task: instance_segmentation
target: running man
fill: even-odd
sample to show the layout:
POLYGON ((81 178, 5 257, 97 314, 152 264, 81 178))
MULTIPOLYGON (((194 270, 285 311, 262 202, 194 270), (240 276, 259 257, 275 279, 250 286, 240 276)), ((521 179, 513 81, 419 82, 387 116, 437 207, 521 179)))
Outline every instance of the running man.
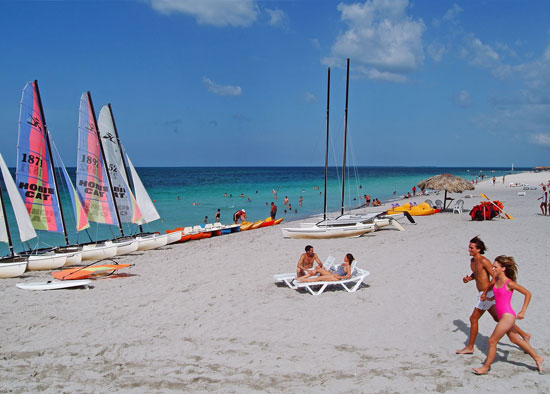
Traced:
MULTIPOLYGON (((492 267, 490 260, 483 256, 486 249, 484 242, 477 236, 470 240, 468 251, 471 257, 471 261, 470 265, 472 273, 462 279, 465 284, 475 279, 477 289, 480 296, 488 288, 491 281, 492 267)), ((484 301, 480 298, 470 317, 470 321, 471 325, 469 342, 464 348, 456 351, 456 354, 473 354, 475 341, 478 333, 478 321, 487 310, 494 320, 498 322, 493 293, 489 290, 484 301), (492 297, 494 300, 487 300, 492 297)), ((521 330, 516 324, 514 326, 517 332, 525 341, 529 342, 531 335, 521 330)))

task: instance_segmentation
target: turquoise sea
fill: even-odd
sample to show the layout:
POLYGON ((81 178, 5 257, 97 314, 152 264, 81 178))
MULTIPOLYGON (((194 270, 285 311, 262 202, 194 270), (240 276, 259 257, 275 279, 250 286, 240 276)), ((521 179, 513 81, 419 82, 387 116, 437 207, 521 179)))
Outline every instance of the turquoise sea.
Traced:
MULTIPOLYGON (((192 225, 202 224, 206 216, 213 223, 217 209, 221 209, 221 223, 231 223, 233 212, 245 208, 249 222, 268 217, 272 200, 278 207, 278 217, 284 217, 287 221, 323 213, 324 167, 191 167, 163 168, 155 167, 136 169, 155 204, 162 219, 144 226, 144 230, 165 232, 165 230, 192 225), (292 207, 291 211, 282 203, 286 196, 292 207), (301 196, 303 200, 302 205, 298 204, 301 196)), ((508 168, 484 168, 474 167, 464 168, 442 167, 357 167, 346 170, 345 209, 356 208, 364 203, 360 196, 367 194, 384 202, 395 199, 411 190, 419 181, 440 173, 449 173, 472 180, 481 175, 501 177, 511 172, 508 168)), ((341 204, 341 168, 330 167, 327 194, 328 211, 339 211, 341 204)), ((88 234, 81 232, 76 238, 72 210, 66 192, 62 189, 61 194, 71 243, 89 241, 88 234)), ((117 227, 92 224, 89 234, 93 238, 105 239, 121 235, 117 227)), ((40 246, 63 244, 63 236, 39 232, 40 246)), ((20 250, 21 246, 17 241, 13 212, 6 201, 10 226, 13 230, 16 250, 20 250)), ((124 227, 127 234, 138 232, 137 226, 124 227)), ((0 244, 0 255, 7 255, 7 248, 0 244)), ((75 168, 68 168, 74 183, 75 168)), ((30 246, 36 247, 36 240, 30 240, 30 246)), ((519 168, 516 172, 532 170, 519 168)))

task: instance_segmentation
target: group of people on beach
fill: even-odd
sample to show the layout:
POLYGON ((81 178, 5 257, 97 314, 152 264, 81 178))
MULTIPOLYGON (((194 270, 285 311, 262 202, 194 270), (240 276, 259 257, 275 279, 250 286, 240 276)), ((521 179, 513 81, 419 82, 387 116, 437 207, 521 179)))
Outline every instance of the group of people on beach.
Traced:
MULTIPOLYGON (((472 369, 476 375, 487 375, 491 366, 496 357, 498 341, 506 334, 511 342, 518 346, 534 359, 538 372, 542 372, 544 359, 530 345, 531 335, 523 330, 515 324, 516 320, 524 319, 526 311, 531 299, 531 293, 525 288, 516 282, 518 271, 517 265, 513 257, 503 255, 497 256, 492 264, 484 255, 487 248, 478 235, 469 241, 468 251, 471 258, 470 263, 471 273, 463 277, 463 283, 475 281, 479 296, 478 301, 470 317, 470 330, 469 341, 465 347, 456 351, 458 355, 473 354, 475 341, 478 333, 478 321, 487 310, 497 324, 488 341, 488 351, 486 361, 481 367, 472 369), (524 300, 521 310, 516 314, 511 305, 511 300, 514 290, 524 295, 524 300)), ((301 282, 330 281, 337 281, 351 277, 351 264, 355 259, 351 253, 347 253, 342 264, 333 269, 325 268, 311 245, 307 245, 297 264, 296 280, 301 282)))
POLYGON ((475 281, 479 296, 478 302, 469 318, 471 323, 469 341, 465 347, 455 352, 459 354, 473 354, 475 341, 478 331, 478 321, 487 310, 497 324, 489 340, 489 347, 486 361, 482 367, 473 369, 474 374, 483 375, 488 373, 497 353, 497 345, 502 336, 507 335, 511 342, 518 346, 532 357, 536 364, 537 370, 541 373, 544 358, 537 354, 530 344, 531 336, 516 325, 514 321, 523 319, 531 298, 531 293, 525 288, 519 285, 516 281, 518 270, 514 257, 502 255, 496 257, 493 264, 483 255, 487 248, 482 240, 477 236, 470 240, 468 249, 471 257, 470 264, 472 272, 463 278, 464 283, 475 281), (521 311, 516 314, 511 305, 511 300, 514 289, 525 296, 521 311))

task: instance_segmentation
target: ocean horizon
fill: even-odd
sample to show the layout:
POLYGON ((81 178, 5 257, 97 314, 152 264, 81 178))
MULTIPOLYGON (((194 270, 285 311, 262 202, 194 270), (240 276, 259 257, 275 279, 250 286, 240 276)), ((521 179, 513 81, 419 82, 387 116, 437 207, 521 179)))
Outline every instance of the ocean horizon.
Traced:
MULTIPOLYGON (((196 167, 186 166, 182 167, 137 167, 137 171, 160 215, 161 219, 143 226, 145 231, 157 231, 163 233, 169 229, 214 222, 217 209, 221 210, 221 223, 231 224, 234 211, 245 208, 249 222, 264 219, 269 216, 271 201, 278 206, 277 217, 285 217, 283 223, 322 214, 324 201, 324 166, 236 166, 196 167), (286 197, 289 201, 290 206, 282 203, 286 197)), ((481 175, 496 177, 502 183, 502 177, 512 173, 511 168, 499 167, 378 166, 365 166, 346 168, 345 197, 345 210, 357 208, 364 204, 364 195, 379 199, 383 202, 398 200, 422 180, 441 173, 449 173, 472 181, 481 175)), ((67 229, 71 243, 88 241, 92 239, 108 239, 121 235, 117 227, 91 223, 91 229, 75 234, 74 217, 66 187, 59 187, 65 214, 67 229)), ((341 196, 342 174, 341 167, 329 166, 328 170, 327 193, 327 212, 341 211, 341 196)), ((31 248, 63 244, 63 234, 39 232, 39 239, 28 241, 31 248)), ((13 214, 10 207, 9 199, 5 197, 7 214, 16 250, 21 250, 13 214)), ((139 231, 137 225, 124 225, 125 234, 133 234, 139 231)), ((75 182, 75 167, 68 167, 68 173, 75 182)), ((514 169, 514 173, 534 170, 522 167, 514 169)), ((7 248, 1 245, 0 254, 7 254, 7 248)), ((58 177, 61 186, 62 177, 58 177)))

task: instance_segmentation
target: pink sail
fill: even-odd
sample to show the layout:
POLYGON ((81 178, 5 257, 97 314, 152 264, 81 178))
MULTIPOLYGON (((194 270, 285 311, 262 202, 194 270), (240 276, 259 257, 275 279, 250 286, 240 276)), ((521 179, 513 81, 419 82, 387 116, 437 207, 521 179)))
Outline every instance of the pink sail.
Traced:
POLYGON ((94 110, 88 93, 83 93, 80 101, 78 135, 76 183, 76 188, 79 196, 84 205, 84 210, 89 221, 99 223, 114 225, 118 225, 113 198, 102 157, 94 110))
POLYGON ((34 229, 56 232, 63 232, 63 228, 57 192, 53 174, 54 168, 52 159, 48 153, 46 143, 47 137, 41 105, 36 82, 28 82, 23 89, 20 107, 19 128, 17 151, 16 184, 31 218, 34 229))

